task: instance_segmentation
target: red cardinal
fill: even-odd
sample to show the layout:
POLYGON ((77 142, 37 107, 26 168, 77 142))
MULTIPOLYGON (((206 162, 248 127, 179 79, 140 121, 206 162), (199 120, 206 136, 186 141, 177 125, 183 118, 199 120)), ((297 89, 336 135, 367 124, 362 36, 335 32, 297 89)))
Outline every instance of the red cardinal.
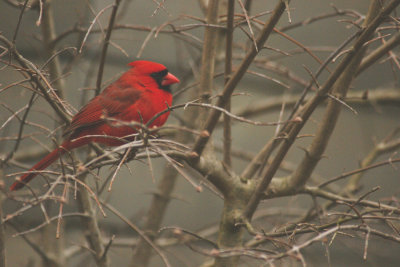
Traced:
MULTIPOLYGON (((105 119, 106 117, 128 122, 132 121, 146 123, 158 113, 172 105, 172 95, 169 86, 180 81, 166 69, 166 67, 160 64, 148 61, 135 61, 130 63, 131 69, 124 73, 120 78, 110 85, 100 94, 94 98, 75 115, 65 133, 66 137, 64 142, 57 148, 46 156, 29 170, 30 173, 24 175, 11 185, 10 190, 13 191, 21 188, 38 174, 35 172, 46 168, 66 152, 89 143, 94 142, 101 143, 110 146, 117 146, 124 143, 116 138, 123 138, 137 132, 131 127, 127 126, 117 127, 105 119), (93 135, 102 135, 106 137, 97 137, 93 135)), ((169 115, 169 111, 160 116, 151 123, 150 127, 155 126, 162 126, 166 121, 169 115)))

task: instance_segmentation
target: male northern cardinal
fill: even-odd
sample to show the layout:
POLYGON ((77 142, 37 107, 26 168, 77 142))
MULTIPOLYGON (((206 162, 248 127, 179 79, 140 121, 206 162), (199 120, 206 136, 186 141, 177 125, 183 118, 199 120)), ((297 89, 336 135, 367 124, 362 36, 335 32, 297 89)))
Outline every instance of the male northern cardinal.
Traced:
MULTIPOLYGON (((107 118, 111 118, 117 121, 129 122, 133 121, 142 123, 146 123, 158 113, 172 105, 172 95, 169 86, 180 81, 166 69, 166 67, 158 63, 140 60, 130 63, 131 68, 126 72, 117 80, 106 88, 102 93, 95 97, 78 112, 73 118, 70 125, 65 132, 66 137, 63 143, 30 169, 28 173, 24 175, 11 185, 10 190, 13 191, 21 188, 37 175, 37 171, 45 169, 63 154, 68 151, 87 144, 93 142, 101 143, 110 146, 117 146, 123 144, 122 140, 117 138, 123 138, 136 133, 135 129, 129 126, 118 126, 107 120, 107 118)), ((162 126, 166 121, 169 115, 169 111, 158 117, 149 126, 162 126)))

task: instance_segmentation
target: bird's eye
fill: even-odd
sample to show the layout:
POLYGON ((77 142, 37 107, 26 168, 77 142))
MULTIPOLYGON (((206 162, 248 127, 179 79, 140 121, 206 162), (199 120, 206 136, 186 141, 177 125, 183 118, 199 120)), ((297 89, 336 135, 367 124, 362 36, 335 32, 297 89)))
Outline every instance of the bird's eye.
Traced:
POLYGON ((162 79, 168 74, 168 70, 167 69, 157 72, 151 73, 150 76, 154 78, 156 81, 161 83, 162 79))
POLYGON ((168 70, 166 69, 163 70, 158 72, 151 73, 150 76, 157 82, 158 86, 162 89, 164 89, 164 86, 162 84, 163 78, 168 74, 168 70))

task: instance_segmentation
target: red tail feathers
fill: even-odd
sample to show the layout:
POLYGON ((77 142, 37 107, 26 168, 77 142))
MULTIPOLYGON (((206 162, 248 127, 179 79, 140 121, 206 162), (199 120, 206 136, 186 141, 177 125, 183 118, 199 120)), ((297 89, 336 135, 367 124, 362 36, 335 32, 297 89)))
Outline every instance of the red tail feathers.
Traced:
POLYGON ((25 186, 25 184, 32 180, 38 173, 34 171, 38 171, 43 170, 45 169, 55 161, 63 154, 66 152, 65 148, 61 147, 59 147, 54 150, 46 156, 29 170, 30 173, 28 173, 19 178, 18 180, 11 185, 10 190, 11 191, 18 190, 25 186))

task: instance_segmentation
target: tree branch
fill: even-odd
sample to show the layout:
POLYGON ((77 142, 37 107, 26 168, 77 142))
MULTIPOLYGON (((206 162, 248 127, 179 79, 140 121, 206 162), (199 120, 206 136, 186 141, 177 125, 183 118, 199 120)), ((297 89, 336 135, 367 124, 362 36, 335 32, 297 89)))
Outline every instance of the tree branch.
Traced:
POLYGON ((262 179, 259 183, 246 208, 244 215, 245 218, 250 219, 254 213, 260 201, 264 191, 265 191, 279 167, 280 163, 283 159, 296 139, 298 134, 315 109, 324 99, 329 92, 336 81, 345 70, 349 64, 369 39, 375 30, 380 24, 394 9, 400 2, 400 0, 392 0, 366 28, 365 27, 353 46, 345 57, 331 74, 327 80, 310 101, 293 117, 302 119, 297 123, 293 123, 291 129, 286 134, 284 143, 282 143, 280 148, 271 164, 262 175, 262 179))
POLYGON ((100 57, 99 67, 98 72, 96 84, 96 89, 95 94, 97 95, 100 93, 101 89, 102 80, 105 62, 107 53, 108 45, 109 45, 112 32, 118 8, 121 1, 122 0, 115 0, 110 18, 105 38, 104 37, 103 45, 100 57))
MULTIPOLYGON (((225 107, 227 102, 234 90, 236 86, 243 76, 253 60, 258 53, 258 49, 253 45, 250 50, 247 54, 245 58, 242 62, 239 67, 234 73, 225 86, 223 91, 220 97, 218 98, 216 106, 221 107, 225 107)), ((200 156, 202 153, 219 119, 221 112, 217 110, 213 110, 209 115, 204 126, 203 130, 205 134, 197 138, 193 150, 196 153, 200 156)), ((274 10, 270 18, 265 25, 262 30, 256 41, 258 47, 263 47, 266 41, 272 32, 274 27, 282 15, 285 9, 285 5, 283 1, 279 1, 274 10)))

